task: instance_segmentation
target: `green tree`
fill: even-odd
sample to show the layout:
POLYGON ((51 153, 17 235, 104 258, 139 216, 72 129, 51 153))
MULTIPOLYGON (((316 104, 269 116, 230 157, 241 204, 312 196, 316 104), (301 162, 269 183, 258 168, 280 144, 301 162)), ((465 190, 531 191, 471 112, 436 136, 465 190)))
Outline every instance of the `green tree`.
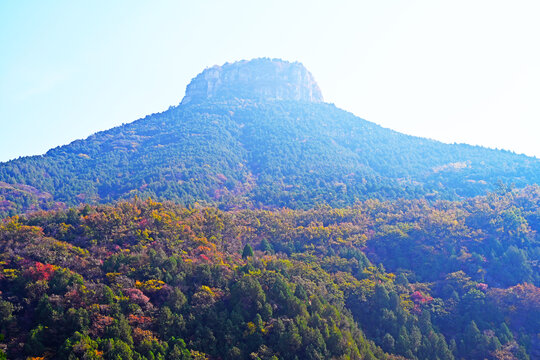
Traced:
POLYGON ((31 330, 27 341, 25 345, 25 351, 28 355, 39 356, 44 352, 45 348, 44 343, 43 345, 45 329, 43 325, 38 325, 37 327, 31 330))
POLYGON ((0 329, 5 326, 14 319, 13 315, 14 309, 14 307, 12 303, 8 301, 2 300, 0 300, 0 329))
POLYGON ((249 257, 253 257, 254 254, 253 249, 250 244, 246 244, 243 249, 242 256, 242 258, 246 259, 249 257))
POLYGON ((105 341, 105 347, 104 358, 107 360, 133 360, 133 352, 129 345, 123 341, 119 339, 109 339, 105 341))
POLYGON ((107 335, 112 338, 121 340, 125 343, 131 346, 133 344, 132 331, 131 327, 128 322, 126 318, 122 315, 120 315, 119 319, 115 319, 114 324, 108 327, 107 331, 107 335))
POLYGON ((263 252, 264 252, 268 254, 273 254, 274 252, 274 250, 272 246, 269 241, 265 238, 261 241, 260 248, 263 252))

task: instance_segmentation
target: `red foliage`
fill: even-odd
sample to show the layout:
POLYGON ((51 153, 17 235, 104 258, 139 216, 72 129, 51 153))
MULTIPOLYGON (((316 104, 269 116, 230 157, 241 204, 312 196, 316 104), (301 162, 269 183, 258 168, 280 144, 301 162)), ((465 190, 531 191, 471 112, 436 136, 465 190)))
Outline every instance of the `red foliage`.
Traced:
POLYGON ((150 300, 141 290, 134 288, 124 289, 124 294, 128 296, 130 300, 131 301, 140 305, 146 305, 149 301, 150 300))
POLYGON ((540 288, 530 283, 524 283, 505 289, 492 288, 488 294, 502 309, 512 313, 520 313, 529 315, 535 312, 540 312, 540 288))
POLYGON ((210 260, 206 255, 202 254, 200 256, 203 260, 210 261, 210 260))
POLYGON ((55 272, 56 268, 54 265, 50 264, 45 264, 38 262, 36 262, 34 266, 29 268, 25 273, 25 275, 31 278, 36 281, 41 280, 46 280, 48 281, 54 272, 55 272))
POLYGON ((148 340, 153 341, 157 340, 154 333, 148 330, 144 330, 138 327, 133 330, 133 338, 137 344, 144 340, 148 340))
POLYGON ((91 327, 90 333, 94 336, 101 336, 106 328, 114 323, 114 318, 107 316, 99 314, 98 314, 92 324, 92 329, 91 327))
POLYGON ((488 285, 484 283, 479 283, 476 285, 476 289, 480 290, 485 292, 488 288, 488 285))
POLYGON ((150 317, 146 316, 138 316, 131 314, 130 314, 128 318, 128 320, 129 324, 133 326, 136 325, 142 325, 149 324, 153 321, 152 320, 150 317))
POLYGON ((428 303, 434 299, 431 296, 422 294, 420 291, 415 291, 411 296, 411 298, 415 304, 423 304, 428 303))
POLYGON ((142 219, 138 222, 138 226, 140 229, 144 229, 148 227, 149 226, 149 222, 148 219, 144 218, 142 219))
POLYGON ((82 306, 83 304, 82 298, 80 293, 79 293, 77 289, 73 289, 69 291, 64 295, 64 300, 65 300, 67 304, 69 304, 73 306, 82 306))

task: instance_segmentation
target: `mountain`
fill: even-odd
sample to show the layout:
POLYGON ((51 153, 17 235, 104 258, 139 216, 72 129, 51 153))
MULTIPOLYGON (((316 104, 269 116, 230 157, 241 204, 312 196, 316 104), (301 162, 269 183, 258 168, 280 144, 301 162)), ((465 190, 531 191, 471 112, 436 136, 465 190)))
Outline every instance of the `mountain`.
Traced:
POLYGON ((25 213, 0 219, 0 359, 259 359, 263 360, 334 359, 440 360, 465 359, 535 359, 540 357, 540 211, 540 160, 508 152, 464 145, 450 145, 385 129, 325 102, 315 79, 301 64, 269 59, 258 59, 209 68, 194 78, 180 104, 165 111, 51 150, 42 156, 27 157, 0 164, 0 216, 25 213))
POLYGON ((319 202, 342 207, 367 198, 391 199, 400 198, 457 199, 481 194, 512 184, 518 187, 540 183, 540 160, 510 152, 460 144, 450 145, 427 139, 406 135, 384 128, 324 102, 321 91, 313 77, 301 64, 272 59, 257 59, 208 68, 192 80, 181 103, 167 110, 50 150, 44 155, 21 158, 0 164, 0 215, 9 215, 30 209, 103 202, 134 197, 173 200, 182 204, 218 205, 222 208, 247 207, 276 207, 307 208, 319 202))

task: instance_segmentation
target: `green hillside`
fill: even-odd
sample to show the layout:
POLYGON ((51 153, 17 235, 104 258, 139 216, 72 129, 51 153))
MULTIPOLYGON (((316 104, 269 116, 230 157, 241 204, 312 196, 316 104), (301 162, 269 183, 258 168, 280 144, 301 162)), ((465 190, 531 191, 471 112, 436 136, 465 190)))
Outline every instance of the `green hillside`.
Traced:
POLYGON ((330 104, 279 100, 256 102, 248 99, 181 105, 168 110, 51 150, 42 156, 27 157, 0 164, 0 207, 0 214, 11 215, 31 207, 52 208, 59 202, 72 206, 84 202, 95 203, 135 197, 177 201, 181 204, 215 204, 225 208, 242 206, 307 208, 321 202, 341 207, 368 198, 388 199, 421 197, 451 199, 482 194, 495 189, 499 183, 512 184, 519 187, 540 182, 540 160, 508 152, 464 145, 451 145, 401 134, 361 119, 330 104))

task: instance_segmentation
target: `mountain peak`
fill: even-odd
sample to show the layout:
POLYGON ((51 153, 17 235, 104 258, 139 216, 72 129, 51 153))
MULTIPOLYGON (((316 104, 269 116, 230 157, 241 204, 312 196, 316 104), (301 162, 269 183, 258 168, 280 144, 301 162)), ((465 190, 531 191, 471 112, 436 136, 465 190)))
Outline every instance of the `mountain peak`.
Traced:
POLYGON ((234 99, 277 100, 291 100, 307 102, 323 102, 322 94, 311 73, 299 62, 289 62, 279 59, 260 58, 247 61, 245 60, 208 68, 194 78, 186 88, 186 94, 180 104, 199 103, 211 99, 217 100, 234 99))

